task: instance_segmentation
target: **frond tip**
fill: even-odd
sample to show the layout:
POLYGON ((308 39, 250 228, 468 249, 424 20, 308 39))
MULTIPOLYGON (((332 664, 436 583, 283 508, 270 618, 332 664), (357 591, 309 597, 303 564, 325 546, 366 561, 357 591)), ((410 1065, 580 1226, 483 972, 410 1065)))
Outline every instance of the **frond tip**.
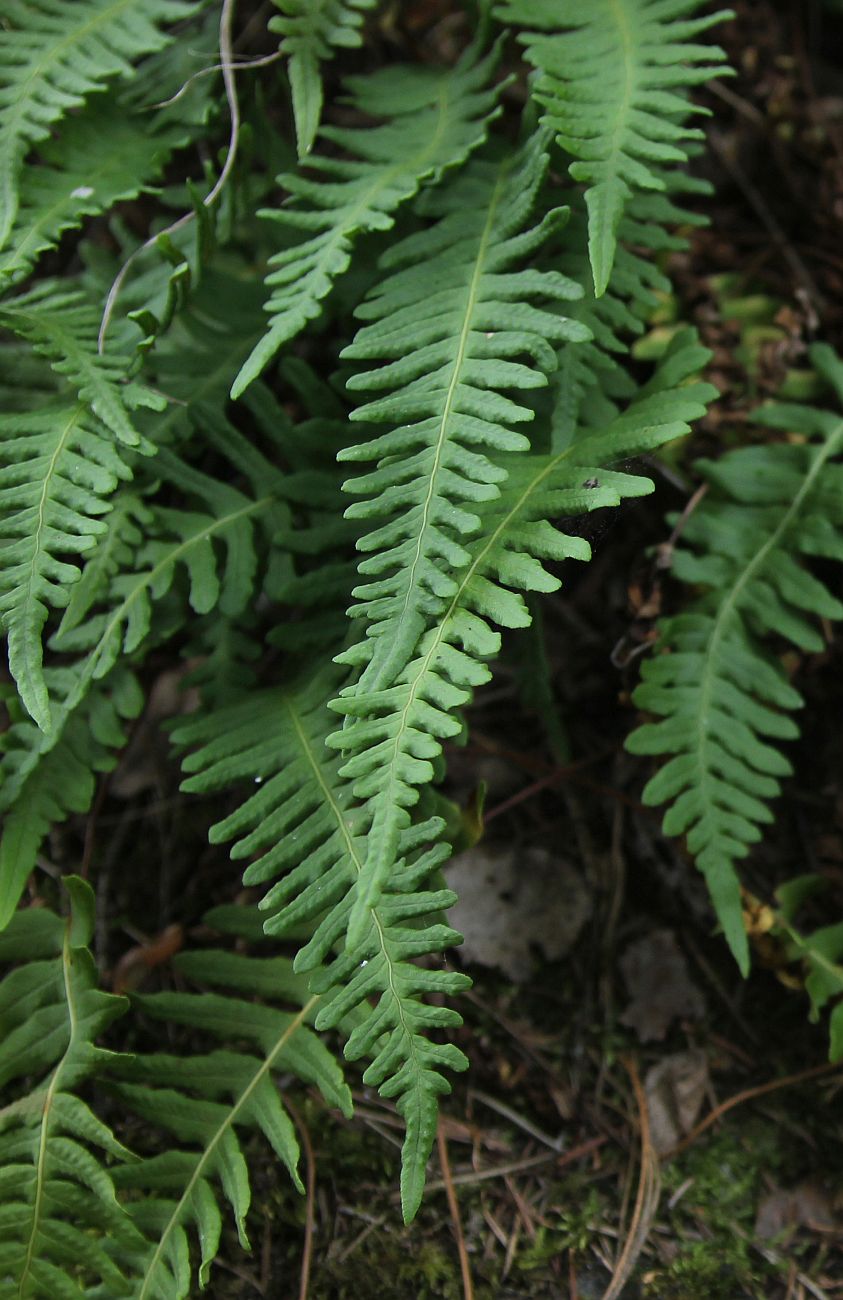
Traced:
POLYGON ((282 14, 269 20, 269 29, 282 35, 281 52, 288 57, 288 72, 292 96, 299 160, 304 159, 312 148, 320 122, 323 94, 319 64, 339 48, 356 48, 362 44, 361 30, 366 11, 373 7, 377 0, 314 0, 272 0, 282 14))
POLYGON ((664 190, 663 168, 687 161, 687 143, 701 138, 701 132, 684 124, 690 113, 707 111, 688 102, 686 89, 728 72, 723 51, 718 46, 694 43, 693 38, 731 14, 727 10, 691 17, 701 6, 701 0, 580 0, 502 0, 496 11, 500 18, 530 29, 518 38, 527 46, 526 57, 540 72, 533 94, 545 110, 544 122, 553 129, 561 146, 577 160, 570 165, 571 177, 585 183, 589 222, 589 250, 596 294, 600 297, 607 288, 615 255, 618 226, 629 198, 637 190, 664 190))

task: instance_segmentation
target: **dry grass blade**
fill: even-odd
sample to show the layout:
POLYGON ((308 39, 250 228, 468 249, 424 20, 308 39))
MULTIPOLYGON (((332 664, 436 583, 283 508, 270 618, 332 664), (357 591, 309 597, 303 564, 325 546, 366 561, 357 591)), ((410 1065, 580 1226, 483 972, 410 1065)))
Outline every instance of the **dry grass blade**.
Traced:
POLYGON ((632 1272, 651 1228, 658 1207, 661 1185, 659 1160, 651 1140, 648 1106, 635 1061, 625 1056, 622 1061, 630 1077, 638 1110, 641 1148, 638 1189, 629 1228, 609 1286, 603 1296, 602 1300, 617 1300, 632 1272))

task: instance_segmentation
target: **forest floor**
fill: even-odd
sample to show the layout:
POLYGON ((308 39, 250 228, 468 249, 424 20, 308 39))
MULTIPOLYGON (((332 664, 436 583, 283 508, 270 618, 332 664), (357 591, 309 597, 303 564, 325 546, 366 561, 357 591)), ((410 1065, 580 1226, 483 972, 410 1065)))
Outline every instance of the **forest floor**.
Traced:
MULTIPOLYGON (((255 1151, 251 1256, 243 1256, 232 1233, 213 1272, 212 1296, 326 1300, 461 1300, 598 1300, 798 1300, 843 1297, 843 1066, 828 1066, 827 1026, 810 1024, 797 970, 779 968, 777 951, 758 936, 753 975, 743 982, 713 927, 705 890, 681 847, 660 835, 659 815, 641 805, 642 766, 622 749, 636 714, 630 696, 655 617, 675 597, 651 550, 670 535, 663 518, 688 500, 690 458, 730 443, 759 399, 812 384, 805 351, 813 337, 843 344, 843 17, 833 23, 819 4, 743 0, 719 33, 738 75, 706 94, 713 115, 704 170, 717 194, 701 205, 711 220, 670 267, 678 289, 637 351, 642 362, 674 318, 693 321, 714 353, 709 374, 723 398, 675 466, 655 467, 658 494, 608 522, 588 524, 597 558, 545 608, 544 621, 560 724, 547 727, 547 701, 529 697, 531 642, 513 638, 497 674, 472 711, 470 744, 449 754, 449 793, 465 806, 486 783, 485 827, 481 843, 451 870, 484 881, 479 903, 465 908, 467 946, 450 957, 475 979, 457 1036, 472 1065, 445 1102, 426 1201, 414 1226, 402 1228, 397 1194, 400 1123, 389 1103, 358 1089, 355 1120, 344 1122, 308 1093, 291 1093, 306 1152, 308 1196, 296 1197, 283 1172, 255 1151)), ((207 847, 208 803, 176 800, 178 778, 148 717, 87 822, 74 827, 109 905, 97 955, 111 968, 134 941, 119 921, 133 861, 155 849, 166 873, 149 884, 151 917, 188 929, 231 877, 224 850, 207 847)), ((821 870, 832 884, 835 915, 843 898, 843 676, 840 644, 793 664, 808 703, 794 777, 778 807, 775 832, 746 866, 747 888, 761 898, 798 871, 821 870)), ((161 662, 162 713, 170 665, 161 662)))

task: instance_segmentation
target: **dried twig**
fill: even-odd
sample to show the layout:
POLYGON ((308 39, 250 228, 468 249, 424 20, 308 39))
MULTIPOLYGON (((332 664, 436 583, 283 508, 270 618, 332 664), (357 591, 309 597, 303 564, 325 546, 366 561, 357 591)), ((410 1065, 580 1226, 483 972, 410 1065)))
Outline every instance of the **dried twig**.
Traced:
POLYGON ((462 1228, 460 1212, 450 1168, 444 1126, 440 1117, 437 1126, 437 1143, 440 1165, 460 1263, 464 1300, 473 1300, 474 1293, 469 1261, 462 1228))

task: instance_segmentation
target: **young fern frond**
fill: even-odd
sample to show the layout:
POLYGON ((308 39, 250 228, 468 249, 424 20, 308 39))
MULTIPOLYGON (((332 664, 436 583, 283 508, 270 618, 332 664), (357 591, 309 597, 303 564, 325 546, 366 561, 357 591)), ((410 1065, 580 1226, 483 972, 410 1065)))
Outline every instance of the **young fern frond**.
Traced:
MULTIPOLYGON (((709 355, 686 338, 680 338, 658 373, 636 401, 605 430, 585 435, 552 457, 514 453, 498 458, 509 474, 498 497, 479 506, 481 526, 475 539, 466 542, 467 564, 454 577, 451 592, 413 656, 389 687, 363 693, 358 683, 343 691, 331 707, 347 716, 346 726, 327 742, 344 753, 341 775, 351 782, 361 806, 365 831, 365 869, 359 881, 349 924, 349 948, 395 866, 398 841, 410 823, 410 810, 419 798, 419 787, 431 781, 443 739, 456 735, 461 727, 455 713, 489 675, 485 663, 499 651, 498 627, 522 627, 530 622, 528 608, 519 592, 551 592, 561 584, 542 567, 545 559, 590 558, 587 543, 552 526, 549 519, 619 503, 622 497, 652 492, 651 480, 607 469, 612 463, 660 445, 688 431, 689 421, 700 416, 715 391, 708 385, 683 382, 709 355)), ((367 662, 369 645, 361 642, 341 657, 350 662, 367 662)))
POLYGON ((75 0, 71 6, 62 0, 6 0, 3 12, 4 27, 0 53, 0 250, 6 245, 18 211, 20 167, 29 148, 49 136, 52 124, 83 104, 88 95, 103 88, 114 79, 133 76, 132 60, 164 46, 173 37, 161 28, 187 17, 197 9, 194 0, 145 0, 142 6, 131 0, 75 0))
POLYGON ((86 1081, 113 1062, 113 1054, 95 1045, 95 1038, 127 1008, 126 1000, 97 990, 95 965, 87 948, 94 926, 94 898, 89 886, 76 876, 64 881, 71 898, 71 915, 64 921, 46 909, 28 909, 17 914, 0 939, 0 962, 19 962, 0 982, 0 1021, 4 1028, 0 1049, 0 1087, 12 1090, 12 1098, 0 1111, 0 1186, 4 1192, 0 1241, 0 1295, 6 1300, 21 1296, 80 1297, 91 1293, 128 1296, 132 1288, 124 1270, 126 1257, 143 1242, 116 1198, 111 1169, 105 1167, 104 1156, 121 1163, 133 1158, 77 1093, 86 1081))
POLYGON ((571 177, 587 185, 585 198, 589 216, 588 245, 596 295, 601 296, 607 288, 615 256, 618 224, 634 191, 664 189, 660 168, 686 162, 688 142, 703 138, 701 132, 684 124, 690 114, 707 111, 687 100, 687 89, 727 72, 724 53, 717 46, 695 43, 694 38, 729 15, 728 9, 693 17, 702 0, 596 0, 585 6, 577 0, 501 0, 495 11, 500 20, 529 29, 519 36, 529 62, 540 71, 533 93, 546 112, 542 120, 552 128, 560 145, 577 160, 569 166, 571 177))
POLYGON ((428 918, 456 900, 451 891, 425 888, 425 882, 447 854, 443 846, 426 847, 442 830, 437 818, 405 833, 399 847, 404 859, 395 877, 395 894, 386 892, 371 914, 370 923, 356 954, 341 953, 330 961, 345 928, 350 899, 363 868, 360 820, 350 814, 351 788, 338 774, 339 760, 324 744, 333 721, 325 703, 336 688, 337 668, 314 676, 301 687, 259 693, 223 712, 181 723, 174 733, 175 742, 192 750, 184 762, 187 791, 213 792, 240 780, 258 783, 260 788, 210 832, 215 841, 234 839, 233 858, 254 858, 243 876, 247 885, 272 883, 260 905, 268 914, 266 932, 283 934, 307 922, 319 922, 313 936, 296 958, 295 969, 310 973, 312 990, 330 996, 319 1009, 316 1028, 336 1027, 359 1006, 366 1010, 346 1043, 347 1058, 373 1057, 363 1081, 378 1087, 382 1095, 395 1098, 406 1123, 401 1182, 403 1214, 408 1221, 416 1214, 423 1190, 426 1163, 435 1134, 438 1096, 451 1090, 442 1069, 463 1069, 468 1062, 454 1045, 430 1041, 430 1031, 462 1023, 457 1012, 424 1002, 430 991, 455 996, 469 981, 457 973, 418 968, 413 959, 460 942, 457 932, 428 918), (225 743, 220 745, 220 726, 225 725, 225 743))
MULTIPOLYGON (((115 1170, 114 1179, 119 1191, 135 1193, 125 1204, 145 1248, 132 1252, 133 1300, 182 1300, 191 1293, 192 1273, 188 1229, 195 1228, 200 1245, 199 1284, 206 1287, 210 1268, 219 1250, 222 1217, 217 1198, 219 1188, 231 1207, 241 1245, 250 1248, 245 1224, 251 1197, 248 1169, 239 1138, 239 1130, 259 1130, 288 1171, 299 1192, 304 1190, 297 1171, 300 1145, 273 1075, 286 1072, 319 1089, 327 1104, 350 1116, 352 1098, 334 1056, 310 1027, 320 998, 309 995, 304 979, 295 976, 289 959, 255 957, 214 949, 180 953, 172 963, 182 978, 211 990, 199 993, 182 991, 133 996, 133 1003, 147 1018, 196 1030, 226 1044, 248 1044, 235 1050, 227 1046, 183 1056, 167 1053, 138 1054, 116 1065, 114 1089, 127 1107, 153 1130, 166 1130, 168 1148, 115 1170)), ((219 909, 206 920, 224 932, 241 933, 244 920, 232 914, 246 909, 219 909)))
POLYGON ((454 68, 446 71, 419 67, 396 67, 348 81, 351 105, 360 113, 386 119, 380 126, 354 128, 322 127, 322 138, 343 150, 344 157, 310 154, 306 167, 324 175, 316 179, 299 173, 282 175, 277 179, 292 197, 284 206, 260 213, 292 234, 292 241, 271 257, 266 283, 273 292, 267 304, 270 327, 241 370, 231 390, 237 398, 275 356, 281 346, 297 335, 322 310, 321 303, 349 264, 354 240, 362 233, 389 230, 394 223, 394 211, 417 192, 421 184, 435 182, 448 169, 461 164, 484 140, 490 123, 497 115, 498 88, 488 86, 498 61, 496 50, 479 60, 471 49, 454 68))
MULTIPOLYGON (((649 804, 670 803, 663 829, 670 835, 686 835, 688 846, 707 882, 717 916, 740 968, 747 971, 749 958, 736 866, 772 819, 769 805, 791 767, 777 743, 797 737, 799 728, 789 715, 802 701, 767 644, 770 637, 784 638, 804 651, 820 651, 824 643, 814 620, 843 618, 843 604, 801 561, 814 555, 843 561, 843 467, 835 460, 843 451, 843 416, 808 406, 775 404, 756 413, 757 422, 803 435, 805 442, 740 448, 698 466, 710 490, 686 523, 673 558, 673 575, 702 591, 689 608, 660 622, 657 653, 646 662, 634 698, 639 707, 662 718, 639 727, 626 742, 632 753, 673 755, 647 785, 643 798, 649 804)), ((827 346, 814 345, 811 361, 843 400, 843 364, 827 346)))
POLYGON ((303 160, 313 147, 321 116, 323 96, 319 64, 330 57, 337 48, 357 48, 363 43, 360 30, 367 10, 372 9, 377 0, 314 0, 272 0, 282 14, 269 20, 268 28, 284 37, 279 50, 287 57, 299 159, 303 160))

